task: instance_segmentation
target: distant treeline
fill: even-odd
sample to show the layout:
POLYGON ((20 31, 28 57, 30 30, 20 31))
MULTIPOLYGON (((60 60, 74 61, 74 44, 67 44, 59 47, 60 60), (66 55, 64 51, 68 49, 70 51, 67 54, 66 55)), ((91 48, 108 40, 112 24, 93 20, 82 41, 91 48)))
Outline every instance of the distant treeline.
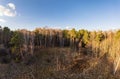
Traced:
POLYGON ((20 30, 12 31, 7 27, 1 27, 0 30, 0 44, 7 48, 9 48, 12 53, 16 53, 31 52, 29 53, 33 54, 35 48, 39 48, 56 47, 70 47, 75 50, 77 51, 81 48, 83 48, 88 47, 88 46, 93 48, 93 46, 94 46, 101 43, 106 39, 106 40, 108 39, 113 41, 113 39, 114 39, 118 40, 120 37, 120 30, 116 31, 90 31, 82 29, 81 29, 77 31, 74 28, 70 30, 62 30, 54 29, 38 28, 34 29, 36 30, 31 31, 24 29, 20 30), (96 45, 93 45, 94 44, 96 45))

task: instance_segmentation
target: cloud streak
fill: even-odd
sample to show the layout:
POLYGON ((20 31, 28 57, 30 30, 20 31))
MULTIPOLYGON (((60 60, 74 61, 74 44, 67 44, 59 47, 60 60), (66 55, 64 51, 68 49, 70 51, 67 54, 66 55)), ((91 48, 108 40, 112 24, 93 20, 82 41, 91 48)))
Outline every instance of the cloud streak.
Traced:
POLYGON ((15 9, 15 5, 12 3, 8 3, 7 6, 0 5, 0 16, 4 16, 13 17, 17 15, 17 13, 15 9))
POLYGON ((0 18, 0 23, 5 23, 6 21, 7 20, 1 19, 0 18))

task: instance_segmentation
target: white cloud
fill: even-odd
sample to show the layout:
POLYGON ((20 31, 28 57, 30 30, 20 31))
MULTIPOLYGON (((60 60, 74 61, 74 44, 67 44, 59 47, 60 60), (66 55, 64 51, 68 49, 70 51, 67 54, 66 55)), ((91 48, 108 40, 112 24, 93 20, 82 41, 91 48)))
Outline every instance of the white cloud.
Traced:
POLYGON ((70 30, 73 28, 70 26, 66 26, 65 29, 70 30))
POLYGON ((69 29, 69 27, 67 26, 64 28, 69 29))
POLYGON ((14 10, 15 10, 16 7, 15 6, 13 3, 8 3, 7 6, 14 10))
POLYGON ((15 9, 15 5, 11 3, 8 3, 9 7, 9 8, 2 5, 0 5, 0 16, 7 16, 12 17, 16 16, 17 13, 15 9))
POLYGON ((7 21, 3 19, 0 19, 1 24, 2 23, 5 23, 7 21))

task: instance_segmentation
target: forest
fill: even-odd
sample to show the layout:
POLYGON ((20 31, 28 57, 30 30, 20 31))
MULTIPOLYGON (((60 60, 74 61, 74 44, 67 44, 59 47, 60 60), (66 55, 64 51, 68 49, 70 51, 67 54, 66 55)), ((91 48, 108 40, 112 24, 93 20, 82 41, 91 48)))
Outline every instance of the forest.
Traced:
POLYGON ((120 59, 120 30, 113 30, 105 31, 99 30, 95 31, 91 31, 83 29, 76 30, 74 28, 70 30, 65 29, 61 30, 62 29, 41 28, 36 28, 35 30, 31 31, 24 29, 12 30, 8 27, 4 27, 0 26, 0 79, 120 79, 120 63, 119 65, 120 59))

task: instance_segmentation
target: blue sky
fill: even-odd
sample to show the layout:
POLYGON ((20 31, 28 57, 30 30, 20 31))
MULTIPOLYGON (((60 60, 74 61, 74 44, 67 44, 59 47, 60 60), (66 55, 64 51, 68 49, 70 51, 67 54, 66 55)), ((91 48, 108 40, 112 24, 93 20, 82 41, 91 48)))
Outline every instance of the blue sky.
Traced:
POLYGON ((37 27, 45 27, 45 26, 53 28, 59 28, 63 29, 68 28, 85 29, 92 30, 105 30, 116 29, 120 28, 120 0, 0 0, 0 25, 5 26, 7 26, 12 29, 21 29, 25 28, 26 29, 33 30, 37 27), (7 11, 8 12, 3 12, 3 11, 7 11), (8 10, 9 8, 9 12, 8 10))

